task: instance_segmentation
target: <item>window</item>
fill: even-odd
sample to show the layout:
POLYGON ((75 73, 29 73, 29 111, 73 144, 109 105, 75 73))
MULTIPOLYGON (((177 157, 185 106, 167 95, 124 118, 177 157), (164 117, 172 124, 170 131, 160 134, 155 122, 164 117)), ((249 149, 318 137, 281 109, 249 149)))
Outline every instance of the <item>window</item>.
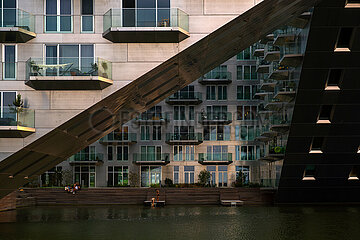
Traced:
POLYGON ((218 175, 219 187, 227 187, 228 183, 227 185, 228 179, 227 170, 227 166, 218 166, 218 175))
POLYGON ((348 180, 359 180, 359 168, 358 166, 354 166, 351 170, 349 174, 348 180))
POLYGON ((176 145, 173 147, 174 151, 174 161, 195 161, 195 146, 188 145, 184 146, 178 146, 176 145))
POLYGON ((183 161, 183 146, 174 146, 174 161, 183 161))
POLYGON ((189 120, 195 120, 195 107, 193 106, 189 106, 189 120))
POLYGON ((358 0, 347 0, 346 3, 345 8, 360 8, 360 1, 358 0))
POLYGON ((206 86, 206 100, 216 100, 216 86, 206 86))
POLYGON ((207 146, 207 155, 206 160, 209 161, 213 160, 214 161, 229 161, 232 160, 228 158, 231 158, 228 152, 228 146, 224 145, 215 145, 213 146, 207 146))
POLYGON ((254 48, 250 47, 237 54, 237 60, 249 60, 254 59, 253 54, 253 49, 254 48))
POLYGON ((331 119, 333 108, 333 106, 331 105, 322 105, 320 109, 320 111, 317 122, 319 124, 326 124, 331 123, 331 119))
POLYGON ((0 25, 2 27, 13 26, 17 26, 18 24, 16 23, 17 17, 16 11, 17 5, 17 0, 0 0, 0 22, 1 20, 0 25))
POLYGON ((195 133, 194 126, 174 126, 174 140, 194 140, 195 136, 195 133))
POLYGON ((258 78, 256 70, 256 66, 254 65, 246 65, 242 66, 237 66, 237 80, 257 80, 258 78))
POLYGON ((257 108, 257 106, 237 106, 237 120, 256 120, 257 108))
POLYGON ((236 177, 238 178, 240 175, 242 178, 243 185, 244 184, 248 184, 250 181, 250 167, 248 166, 236 166, 236 177))
POLYGON ((61 45, 46 45, 45 49, 46 63, 48 65, 54 65, 61 64, 65 65, 64 67, 54 68, 49 68, 45 70, 47 76, 69 76, 74 74, 85 75, 89 75, 93 68, 93 64, 95 63, 94 52, 94 45, 61 45))
POLYGON ((141 126, 140 130, 141 140, 144 141, 149 141, 150 139, 150 126, 141 126))
POLYGON ((343 74, 343 69, 330 69, 328 76, 327 82, 325 88, 325 90, 340 90, 340 85, 342 80, 343 74))
POLYGON ((231 127, 229 126, 223 126, 219 125, 217 126, 204 126, 203 134, 204 136, 204 140, 209 141, 230 141, 231 135, 231 127))
POLYGON ((185 115, 186 117, 185 110, 185 106, 174 106, 174 120, 186 120, 185 115))
POLYGON ((195 180, 194 179, 194 175, 195 167, 193 166, 184 166, 184 174, 185 184, 194 184, 195 180))
POLYGON ((139 160, 144 161, 152 161, 169 160, 167 159, 162 159, 162 151, 161 146, 141 146, 140 149, 141 154, 140 155, 141 159, 139 160))
POLYGON ((161 126, 153 126, 153 140, 161 140, 161 126))
POLYGON ((173 183, 175 184, 179 184, 179 166, 174 166, 174 174, 173 179, 174 179, 173 183))
POLYGON ((108 187, 126 186, 129 184, 129 173, 128 166, 108 166, 107 183, 108 187))
POLYGON ((43 174, 41 176, 41 187, 50 187, 54 186, 61 187, 63 186, 62 179, 63 179, 62 170, 62 166, 57 166, 47 171, 43 174))
POLYGON ((243 80, 243 66, 237 66, 237 80, 243 80))
POLYGON ((238 152, 236 155, 236 160, 240 160, 247 161, 256 160, 256 146, 246 145, 242 145, 244 146, 236 146, 236 150, 237 152, 241 151, 240 154, 241 159, 238 159, 238 152))
POLYGON ((94 8, 93 1, 95 0, 82 0, 81 5, 81 15, 82 13, 81 20, 81 32, 86 33, 90 33, 94 32, 94 23, 93 10, 94 12, 93 6, 94 8))
POLYGON ((247 85, 249 86, 244 85, 246 86, 237 86, 237 100, 253 100, 255 95, 257 91, 257 86, 255 85, 247 85))
POLYGON ((140 116, 142 120, 158 120, 162 119, 162 107, 160 106, 154 106, 145 112, 140 115, 142 116, 140 116))
MULTIPOLYGON (((11 109, 13 105, 13 103, 16 98, 16 92, 0 92, 0 108, 1 118, 5 120, 2 121, 10 121, 16 120, 17 116, 16 115, 11 109)), ((8 123, 11 124, 10 122, 8 123)))
POLYGON ((157 166, 141 166, 141 186, 144 187, 148 187, 152 185, 162 184, 161 183, 161 174, 162 170, 161 167, 157 166))
POLYGON ((215 68, 206 74, 205 74, 204 78, 207 79, 227 79, 231 77, 227 71, 227 67, 226 65, 222 65, 215 68))
POLYGON ((208 119, 213 120, 227 119, 228 117, 227 110, 227 106, 221 106, 216 105, 212 106, 208 106, 206 107, 207 111, 207 115, 208 119))
POLYGON ((324 140, 324 138, 322 137, 313 137, 312 143, 311 146, 309 154, 310 153, 322 153, 322 148, 324 140))
POLYGON ((81 164, 83 165, 75 165, 74 168, 74 182, 76 182, 80 183, 82 187, 95 187, 96 185, 96 173, 95 169, 96 167, 92 165, 85 165, 81 164))
POLYGON ((211 172, 210 173, 210 186, 216 186, 217 182, 216 181, 216 166, 207 166, 207 171, 211 172))
POLYGON ((45 32, 49 33, 54 32, 60 32, 64 33, 68 32, 69 33, 73 31, 72 5, 72 1, 70 0, 46 0, 45 15, 45 32))
POLYGON ((177 99, 194 99, 195 97, 194 86, 190 85, 191 86, 187 86, 181 90, 175 93, 174 96, 177 99))
POLYGON ((218 86, 218 100, 227 100, 227 86, 218 86))
POLYGON ((123 0, 123 19, 122 19, 124 27, 163 27, 170 26, 170 0, 123 0))
POLYGON ((113 159, 113 146, 107 146, 107 157, 108 161, 112 161, 113 159))
POLYGON ((315 177, 316 169, 314 165, 307 165, 305 168, 302 180, 315 180, 315 177))
POLYGON ((341 28, 339 33, 338 38, 334 52, 349 52, 351 47, 350 46, 354 28, 345 27, 343 28, 341 28))
POLYGON ((255 126, 241 126, 240 140, 245 141, 253 141, 255 138, 255 126))
POLYGON ((17 46, 15 45, 3 45, 3 53, 4 51, 3 58, 3 80, 15 80, 17 76, 16 76, 17 56, 17 46))
POLYGON ((116 147, 117 155, 117 160, 120 161, 126 161, 128 160, 129 150, 128 146, 124 145, 125 146, 118 146, 116 147))

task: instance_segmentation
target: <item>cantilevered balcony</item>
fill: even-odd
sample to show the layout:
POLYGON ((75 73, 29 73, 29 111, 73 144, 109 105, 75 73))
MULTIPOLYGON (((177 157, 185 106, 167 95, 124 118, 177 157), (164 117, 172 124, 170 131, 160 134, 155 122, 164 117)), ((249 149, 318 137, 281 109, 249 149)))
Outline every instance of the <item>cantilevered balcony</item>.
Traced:
POLYGON ((0 21, 0 43, 24 43, 36 37, 35 30, 35 19, 34 15, 19 9, 11 8, 7 9, 1 9, 2 13, 2 21, 0 21))
POLYGON ((273 162, 283 160, 285 155, 285 151, 286 149, 284 144, 277 144, 273 145, 269 145, 268 150, 265 154, 265 156, 259 159, 264 161, 273 162))
POLYGON ((266 35, 264 38, 260 40, 260 44, 268 44, 266 43, 270 42, 274 40, 274 34, 271 33, 271 34, 266 35))
POLYGON ((268 62, 261 58, 258 58, 257 61, 256 68, 256 72, 259 73, 265 73, 265 74, 269 73, 270 68, 270 64, 268 62))
POLYGON ((297 67, 301 65, 302 64, 304 55, 303 54, 299 42, 290 42, 292 43, 287 43, 281 48, 280 55, 280 65, 290 67, 297 67))
POLYGON ((133 156, 133 162, 137 164, 144 165, 165 165, 169 163, 170 163, 170 157, 169 153, 134 153, 133 156))
POLYGON ((85 57, 81 58, 63 58, 30 58, 26 63, 26 73, 27 79, 25 84, 37 90, 101 90, 113 84, 112 77, 112 63, 106 60, 99 58, 85 57))
POLYGON ((264 57, 264 53, 265 45, 258 42, 257 42, 254 47, 255 50, 253 52, 253 56, 258 57, 264 57))
POLYGON ((107 135, 99 140, 100 143, 106 145, 111 145, 130 144, 128 145, 137 143, 137 134, 135 133, 117 132, 112 132, 107 135))
POLYGON ((71 165, 74 164, 84 164, 88 165, 90 164, 99 165, 103 163, 104 157, 102 153, 85 153, 81 152, 74 155, 69 158, 69 162, 71 165))
POLYGON ((232 153, 199 153, 198 157, 198 161, 200 164, 207 165, 227 165, 232 163, 232 153))
POLYGON ((288 80, 289 78, 290 72, 288 67, 280 64, 279 62, 272 62, 270 66, 269 78, 275 80, 288 80))
POLYGON ((271 139, 277 136, 279 134, 276 132, 271 130, 271 124, 268 122, 264 124, 261 127, 261 129, 260 136, 263 137, 271 139))
POLYGON ((167 98, 166 98, 165 102, 168 104, 173 105, 197 105, 202 103, 202 93, 198 92, 184 91, 185 92, 180 91, 167 98))
POLYGON ((285 81, 279 81, 276 86, 274 94, 275 92, 274 98, 282 102, 287 102, 287 103, 291 102, 295 99, 298 82, 299 81, 293 80, 289 80, 285 81))
POLYGON ((170 145, 198 145, 202 143, 203 142, 203 138, 202 133, 167 133, 166 136, 166 143, 170 145))
POLYGON ((144 112, 134 119, 137 124, 148 125, 160 125, 168 123, 170 121, 170 117, 169 113, 158 113, 144 112))
POLYGON ((103 17, 103 37, 112 42, 117 43, 178 43, 189 37, 189 15, 177 8, 124 8, 122 9, 110 9, 103 17))
POLYGON ((35 111, 27 108, 9 107, 4 106, 1 112, 0 121, 0 138, 24 138, 35 132, 35 111))
POLYGON ((206 125, 214 124, 225 125, 230 124, 232 121, 232 113, 228 112, 211 112, 205 113, 199 113, 198 118, 199 116, 199 123, 206 125))
POLYGON ((278 133, 283 134, 289 131, 291 122, 291 115, 286 113, 275 113, 271 115, 269 119, 271 124, 270 130, 278 133))
POLYGON ((277 86, 277 81, 271 80, 272 79, 267 79, 263 81, 262 81, 260 85, 260 90, 267 92, 274 92, 275 88, 276 84, 277 86))
POLYGON ((292 27, 285 27, 285 28, 277 30, 274 33, 276 37, 275 36, 274 43, 272 44, 279 46, 294 42, 298 33, 299 33, 299 29, 292 27))
POLYGON ((199 79, 199 83, 204 84, 202 85, 211 84, 230 84, 232 81, 232 76, 231 72, 225 71, 212 70, 199 79))
POLYGON ((270 62, 275 61, 279 61, 280 59, 280 49, 279 47, 274 45, 273 42, 269 42, 265 45, 264 56, 264 60, 270 62))

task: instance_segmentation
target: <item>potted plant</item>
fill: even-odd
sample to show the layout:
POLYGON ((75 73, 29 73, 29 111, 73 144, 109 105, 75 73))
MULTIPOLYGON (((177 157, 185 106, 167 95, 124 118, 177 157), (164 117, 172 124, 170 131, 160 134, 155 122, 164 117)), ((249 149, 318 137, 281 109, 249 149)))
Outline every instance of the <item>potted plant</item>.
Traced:
POLYGON ((16 121, 17 125, 20 125, 19 116, 19 114, 23 111, 24 105, 24 104, 21 94, 17 94, 17 95, 12 105, 9 105, 10 109, 15 113, 16 113, 16 121))
POLYGON ((30 75, 33 76, 38 76, 39 72, 39 70, 43 69, 41 68, 36 64, 34 60, 32 60, 28 63, 30 64, 31 71, 30 75))

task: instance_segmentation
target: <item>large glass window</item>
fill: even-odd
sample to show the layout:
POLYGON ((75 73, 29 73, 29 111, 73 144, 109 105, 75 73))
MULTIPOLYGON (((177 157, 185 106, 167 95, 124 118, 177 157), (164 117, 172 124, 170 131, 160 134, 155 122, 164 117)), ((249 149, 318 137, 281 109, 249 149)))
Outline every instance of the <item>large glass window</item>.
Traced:
POLYGON ((153 126, 153 140, 161 140, 161 126, 153 126))
POLYGON ((128 159, 129 151, 129 147, 126 145, 121 145, 116 147, 117 156, 117 160, 120 161, 127 161, 128 159))
POLYGON ((16 60, 17 62, 16 53, 16 46, 14 45, 3 45, 3 49, 4 53, 3 58, 3 79, 6 80, 15 80, 16 78, 16 60))
POLYGON ((231 127, 229 126, 223 126, 219 125, 217 126, 204 126, 203 134, 204 136, 204 140, 209 141, 229 141, 231 137, 231 127))
POLYGON ((113 159, 113 146, 107 146, 107 157, 108 161, 112 161, 113 159))
POLYGON ((150 139, 150 126, 141 126, 140 128, 140 132, 141 140, 144 141, 149 141, 150 139))
POLYGON ((129 179, 128 175, 129 173, 128 166, 108 166, 107 184, 109 187, 126 186, 129 184, 129 179))
POLYGON ((255 126, 241 126, 241 140, 244 141, 253 141, 255 138, 255 126))
POLYGON ((45 19, 45 31, 48 32, 60 32, 64 33, 73 31, 72 5, 72 0, 46 0, 45 19))
POLYGON ((258 78, 256 70, 256 66, 254 65, 246 65, 242 66, 237 66, 237 80, 257 80, 258 78))
POLYGON ((218 182, 219 180, 218 186, 221 187, 227 187, 228 177, 227 170, 227 166, 218 166, 218 182))
POLYGON ((174 166, 174 170, 173 183, 175 184, 179 184, 179 166, 174 166))
POLYGON ((140 160, 143 161, 149 161, 162 160, 162 151, 161 146, 141 146, 140 149, 141 153, 140 160))
POLYGON ((237 60, 249 60, 254 59, 253 54, 253 52, 254 48, 252 47, 250 47, 237 54, 237 60))
POLYGON ((195 173, 195 166, 184 166, 184 179, 185 184, 193 184, 195 183, 194 179, 195 173))
POLYGON ((0 0, 0 26, 5 27, 10 26, 10 27, 18 25, 16 23, 16 12, 17 4, 16 6, 17 0, 0 0))
POLYGON ((81 184, 82 187, 95 187, 96 185, 96 175, 95 166, 89 165, 75 165, 74 168, 74 182, 77 183, 81 184))
POLYGON ((227 86, 218 86, 218 100, 227 100, 227 86))
POLYGON ((248 184, 250 180, 250 167, 248 166, 236 166, 236 176, 238 177, 240 174, 243 180, 243 184, 248 184))
POLYGON ((185 107, 186 106, 174 106, 174 120, 186 120, 185 107))
POLYGON ((256 120, 257 110, 257 106, 237 106, 237 120, 256 120))
POLYGON ((216 100, 216 86, 206 86, 206 100, 216 100))
POLYGON ((161 166, 142 166, 141 169, 141 186, 144 187, 148 187, 152 185, 156 185, 161 184, 161 166))

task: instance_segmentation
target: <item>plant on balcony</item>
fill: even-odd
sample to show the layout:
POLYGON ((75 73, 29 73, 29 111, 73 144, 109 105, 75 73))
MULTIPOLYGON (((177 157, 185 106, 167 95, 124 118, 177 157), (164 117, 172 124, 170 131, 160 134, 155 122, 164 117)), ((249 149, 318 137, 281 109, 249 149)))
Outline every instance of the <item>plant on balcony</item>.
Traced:
POLYGON ((31 76, 36 76, 40 73, 39 72, 42 68, 38 66, 34 60, 32 60, 29 62, 31 69, 31 76))
POLYGON ((102 73, 102 77, 107 78, 108 78, 108 73, 107 75, 106 71, 108 68, 107 62, 103 61, 102 63, 101 61, 101 67, 103 68, 104 72, 102 73))
POLYGON ((12 105, 9 105, 11 111, 15 113, 16 113, 16 120, 15 120, 18 125, 20 125, 19 116, 20 113, 23 112, 24 106, 24 102, 22 98, 21 94, 17 94, 17 95, 12 105))
POLYGON ((208 185, 209 185, 211 175, 209 171, 205 170, 203 170, 199 173, 198 180, 199 185, 203 186, 204 187, 208 185))

